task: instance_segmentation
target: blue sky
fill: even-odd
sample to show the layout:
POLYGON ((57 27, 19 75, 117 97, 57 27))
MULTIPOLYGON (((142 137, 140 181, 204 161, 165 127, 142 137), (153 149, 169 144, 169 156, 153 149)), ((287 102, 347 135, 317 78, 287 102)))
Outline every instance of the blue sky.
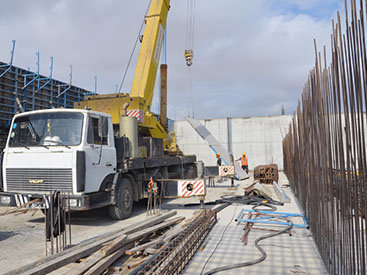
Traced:
MULTIPOLYGON (((319 49, 326 43, 328 47, 331 30, 331 20, 336 14, 336 10, 343 9, 344 1, 336 0, 277 0, 196 0, 196 21, 194 47, 194 63, 191 68, 193 105, 191 104, 188 80, 188 72, 183 55, 185 48, 186 0, 172 0, 168 20, 167 56, 168 64, 168 113, 171 118, 182 119, 189 113, 199 118, 240 117, 248 116, 279 115, 283 104, 287 114, 293 113, 301 94, 303 86, 314 63, 313 38, 317 39, 319 49)), ((0 60, 8 61, 12 38, 17 40, 14 64, 19 67, 35 69, 35 52, 40 51, 41 74, 48 75, 49 57, 54 56, 54 74, 56 79, 68 81, 69 65, 73 63, 73 84, 86 89, 94 90, 94 76, 98 75, 98 93, 113 92, 120 81, 146 8, 149 1, 85 0, 26 1, 14 0, 4 2, 0 11, 0 34, 2 38, 0 46, 0 60)), ((136 52, 123 87, 123 91, 130 91, 137 58, 136 52)), ((158 91, 156 91, 152 110, 157 111, 158 91)))
POLYGON ((307 1, 299 0, 278 0, 276 1, 270 1, 271 8, 276 12, 282 14, 286 13, 290 13, 295 15, 306 14, 310 16, 319 20, 324 19, 329 19, 334 15, 336 10, 344 8, 344 0, 327 0, 317 1, 311 0, 307 1))

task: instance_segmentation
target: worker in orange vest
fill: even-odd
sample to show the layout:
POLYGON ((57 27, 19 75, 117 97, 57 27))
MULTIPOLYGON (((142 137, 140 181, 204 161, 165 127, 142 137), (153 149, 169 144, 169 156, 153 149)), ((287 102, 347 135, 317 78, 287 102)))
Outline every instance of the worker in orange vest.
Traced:
POLYGON ((248 161, 245 151, 242 156, 243 157, 241 157, 235 161, 241 161, 241 163, 242 169, 246 171, 247 174, 248 172, 248 161))

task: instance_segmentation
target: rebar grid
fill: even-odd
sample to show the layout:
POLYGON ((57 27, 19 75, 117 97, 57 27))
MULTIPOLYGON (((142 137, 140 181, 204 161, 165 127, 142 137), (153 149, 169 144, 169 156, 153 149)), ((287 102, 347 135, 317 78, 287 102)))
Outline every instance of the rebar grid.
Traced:
POLYGON ((283 142, 284 165, 286 174, 304 210, 317 244, 319 251, 330 274, 366 274, 366 216, 367 212, 366 155, 366 139, 367 65, 365 30, 365 11, 367 7, 367 2, 361 0, 358 6, 356 0, 351 0, 351 8, 349 12, 346 0, 345 24, 346 30, 343 34, 339 12, 337 16, 337 22, 332 22, 333 32, 331 36, 331 46, 332 60, 330 66, 326 65, 326 48, 323 49, 323 60, 315 45, 315 66, 310 73, 302 94, 302 103, 299 103, 288 133, 283 142))
POLYGON ((137 274, 178 274, 182 271, 193 256, 210 231, 212 227, 217 221, 216 210, 203 210, 202 212, 183 232, 167 245, 167 247, 160 251, 157 257, 147 265, 137 274))

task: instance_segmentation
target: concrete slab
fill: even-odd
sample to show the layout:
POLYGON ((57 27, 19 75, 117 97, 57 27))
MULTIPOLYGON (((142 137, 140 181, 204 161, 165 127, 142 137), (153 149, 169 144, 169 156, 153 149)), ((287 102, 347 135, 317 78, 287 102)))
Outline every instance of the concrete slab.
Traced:
MULTIPOLYGON (((246 151, 249 163, 249 169, 251 170, 258 165, 276 163, 281 171, 283 168, 283 158, 282 143, 284 136, 288 133, 290 124, 292 119, 292 115, 286 115, 282 116, 272 116, 254 117, 232 118, 208 119, 203 119, 199 120, 201 124, 207 128, 208 130, 228 152, 233 154, 236 159, 240 157, 246 151)), ((215 154, 209 147, 205 141, 200 137, 187 121, 175 121, 174 126, 178 144, 181 150, 186 154, 195 154, 199 160, 203 161, 206 166, 216 166, 216 161, 215 154)))
MULTIPOLYGON (((232 165, 232 161, 234 161, 235 160, 231 160, 230 154, 216 139, 208 130, 207 128, 200 123, 200 121, 190 118, 186 118, 186 119, 199 135, 207 142, 209 146, 215 153, 219 153, 223 163, 222 165, 232 165)), ((241 167, 239 162, 234 162, 233 165, 234 165, 235 173, 237 179, 242 180, 247 179, 248 177, 247 173, 241 167)))
MULTIPOLYGON (((234 220, 242 208, 251 209, 251 206, 247 206, 236 204, 228 207, 218 213, 218 223, 214 226, 207 239, 207 243, 203 250, 199 250, 186 268, 183 274, 204 274, 210 270, 223 266, 254 260, 260 257, 261 254, 254 245, 255 239, 274 232, 265 231, 265 229, 280 230, 285 226, 272 226, 261 224, 255 224, 249 234, 248 239, 248 244, 245 246, 240 240, 245 224, 238 225, 234 220)), ((263 248, 267 255, 266 259, 262 262, 254 265, 220 272, 218 274, 315 274, 328 274, 320 256, 318 252, 310 230, 301 228, 292 228, 291 235, 283 234, 264 240, 259 243, 263 248)), ((279 206, 277 211, 281 212, 302 213, 298 207, 293 192, 288 188, 284 188, 287 195, 291 198, 291 202, 283 206, 279 206)), ((208 188, 208 198, 214 198, 214 193, 223 193, 224 188, 208 188)), ((288 183, 286 177, 281 172, 279 184, 281 186, 288 183)), ((238 184, 238 187, 235 193, 243 193, 242 188, 249 183, 243 182, 238 184)), ((269 184, 269 192, 274 192, 273 197, 276 200, 276 195, 274 189, 269 184)), ((302 218, 297 218, 292 221, 298 223, 303 223, 302 218)))
MULTIPOLYGON (((257 258, 260 254, 253 245, 255 238, 270 233, 259 229, 266 226, 256 224, 250 232, 247 247, 242 244, 239 239, 242 233, 243 225, 237 225, 232 221, 242 207, 251 208, 247 206, 233 205, 218 213, 218 223, 213 228, 208 238, 208 243, 202 251, 198 251, 185 270, 183 274, 200 274, 202 270, 207 271, 225 264, 241 262, 257 258), (206 260, 208 262, 203 270, 206 260)), ((285 234, 260 242, 268 255, 265 261, 256 265, 231 271, 222 272, 222 274, 241 274, 245 272, 252 274, 256 272, 263 274, 327 274, 316 248, 310 231, 305 229, 292 229, 292 237, 285 234)), ((34 214, 30 212, 24 214, 4 216, 0 217, 0 275, 44 257, 44 231, 43 216, 40 211, 34 214)), ((102 209, 72 214, 72 233, 73 245, 91 238, 109 232, 126 227, 147 218, 146 211, 146 201, 135 205, 132 217, 122 221, 113 221, 108 218, 106 210, 102 209)), ((251 173, 250 179, 243 181, 235 181, 235 188, 231 189, 229 180, 217 183, 215 187, 207 189, 206 202, 214 201, 224 195, 232 195, 243 194, 243 188, 251 184, 253 180, 251 173)), ((192 207, 183 206, 189 203, 199 203, 198 198, 194 197, 187 199, 178 199, 164 200, 162 211, 173 209, 177 210, 177 216, 183 216, 190 218, 199 208, 199 204, 192 207)), ((277 209, 280 211, 296 213, 300 211, 290 190, 286 187, 285 192, 291 199, 291 203, 277 209)), ((283 173, 280 173, 280 186, 289 183, 283 173)), ((274 188, 270 185, 265 187, 272 197, 276 199, 274 188)), ((0 213, 4 211, 9 208, 0 208, 0 213)), ((302 222, 301 218, 294 222, 302 222)))

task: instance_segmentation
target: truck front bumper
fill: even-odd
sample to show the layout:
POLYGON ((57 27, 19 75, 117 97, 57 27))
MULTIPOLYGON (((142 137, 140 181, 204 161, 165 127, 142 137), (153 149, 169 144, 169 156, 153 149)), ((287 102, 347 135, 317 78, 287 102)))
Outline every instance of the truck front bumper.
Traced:
MULTIPOLYGON (((0 195, 0 206, 15 206, 19 207, 37 199, 40 200, 27 205, 27 208, 37 208, 41 209, 45 208, 45 201, 48 208, 49 202, 49 195, 33 194, 7 193, 3 192, 0 195)), ((111 204, 109 200, 98 200, 99 197, 97 192, 97 194, 85 195, 75 195, 65 196, 66 206, 68 209, 70 203, 70 210, 75 211, 89 210, 95 208, 102 207, 111 204)))

